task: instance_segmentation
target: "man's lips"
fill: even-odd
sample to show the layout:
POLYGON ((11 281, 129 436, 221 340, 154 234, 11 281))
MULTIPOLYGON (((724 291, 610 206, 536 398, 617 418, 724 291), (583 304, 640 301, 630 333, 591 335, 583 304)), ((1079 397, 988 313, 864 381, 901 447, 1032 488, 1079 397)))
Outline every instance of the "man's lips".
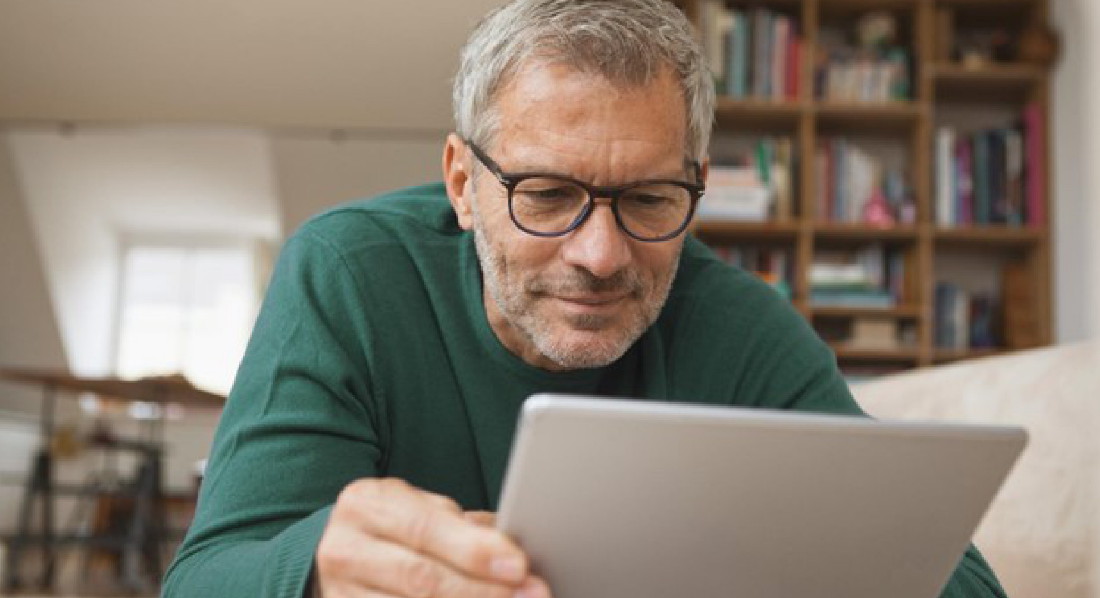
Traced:
POLYGON ((614 305, 627 298, 628 294, 619 293, 613 294, 573 295, 553 295, 554 298, 566 303, 589 307, 598 307, 614 305))

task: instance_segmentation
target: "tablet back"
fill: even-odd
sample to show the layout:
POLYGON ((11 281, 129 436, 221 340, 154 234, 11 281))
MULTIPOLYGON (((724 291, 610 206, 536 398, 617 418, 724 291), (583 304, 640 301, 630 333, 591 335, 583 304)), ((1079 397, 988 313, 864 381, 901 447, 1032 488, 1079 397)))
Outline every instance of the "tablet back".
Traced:
POLYGON ((529 552, 537 572, 547 579, 556 598, 792 598, 935 598, 964 552, 980 519, 1027 440, 1023 429, 986 426, 879 422, 864 418, 609 399, 536 395, 525 403, 502 492, 497 523, 529 552))

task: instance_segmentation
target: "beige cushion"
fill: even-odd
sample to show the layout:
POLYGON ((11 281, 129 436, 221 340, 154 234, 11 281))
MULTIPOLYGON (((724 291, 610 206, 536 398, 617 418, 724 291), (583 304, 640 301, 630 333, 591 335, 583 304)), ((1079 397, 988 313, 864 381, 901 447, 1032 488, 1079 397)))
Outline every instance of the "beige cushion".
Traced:
POLYGON ((1094 342, 1029 351, 905 373, 853 386, 855 397, 868 412, 879 418, 1022 424, 1030 433, 1030 443, 979 528, 974 541, 992 564, 1011 598, 1088 598, 1100 596, 1100 565, 1096 543, 1100 540, 1100 462, 1100 343, 1094 342))

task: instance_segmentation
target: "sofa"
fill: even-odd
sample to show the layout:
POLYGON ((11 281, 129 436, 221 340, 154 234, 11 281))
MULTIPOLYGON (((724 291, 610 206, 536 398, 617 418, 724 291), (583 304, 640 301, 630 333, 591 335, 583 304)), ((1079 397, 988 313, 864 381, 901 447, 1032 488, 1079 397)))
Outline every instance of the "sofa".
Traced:
POLYGON ((974 540, 994 568, 1011 598, 1100 598, 1100 408, 1100 343, 1096 341, 1020 352, 903 373, 852 385, 853 393, 864 409, 876 418, 1017 424, 1029 431, 1029 443, 976 532, 974 540))

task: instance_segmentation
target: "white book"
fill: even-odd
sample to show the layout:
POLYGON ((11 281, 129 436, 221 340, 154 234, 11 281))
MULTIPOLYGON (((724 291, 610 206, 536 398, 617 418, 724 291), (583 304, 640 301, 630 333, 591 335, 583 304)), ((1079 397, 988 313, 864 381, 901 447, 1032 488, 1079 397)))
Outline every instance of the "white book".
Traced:
POLYGON ((935 201, 936 207, 936 223, 942 227, 951 227, 957 222, 957 214, 955 214, 955 190, 956 186, 954 162, 955 130, 950 127, 940 127, 937 132, 935 157, 936 185, 935 201))
POLYGON ((846 199, 846 222, 861 222, 864 207, 873 195, 876 178, 874 160, 865 151, 852 145, 849 149, 847 168, 848 193, 846 199))
POLYGON ((706 193, 697 206, 698 217, 705 219, 722 219, 748 221, 767 221, 771 206, 772 190, 761 181, 754 166, 733 167, 727 166, 711 166, 708 175, 706 193))

